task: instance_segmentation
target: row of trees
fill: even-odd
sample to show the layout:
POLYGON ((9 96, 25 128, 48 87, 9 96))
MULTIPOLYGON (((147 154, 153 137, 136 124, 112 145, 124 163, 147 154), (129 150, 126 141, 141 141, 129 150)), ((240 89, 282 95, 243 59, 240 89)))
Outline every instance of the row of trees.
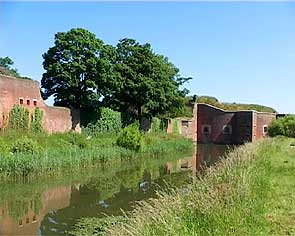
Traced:
POLYGON ((92 110, 100 106, 109 107, 115 110, 123 112, 128 111, 134 114, 139 120, 144 113, 151 116, 162 115, 167 115, 174 116, 182 112, 184 108, 185 96, 189 91, 186 89, 180 89, 183 84, 192 78, 180 77, 178 68, 169 61, 165 56, 155 53, 152 49, 151 45, 147 43, 141 44, 135 40, 127 38, 120 40, 116 46, 108 45, 96 37, 96 35, 82 28, 76 28, 66 32, 56 33, 54 45, 43 56, 44 59, 43 66, 46 72, 44 73, 41 81, 42 91, 42 95, 44 99, 54 96, 54 101, 55 105, 67 106, 79 109, 92 110))

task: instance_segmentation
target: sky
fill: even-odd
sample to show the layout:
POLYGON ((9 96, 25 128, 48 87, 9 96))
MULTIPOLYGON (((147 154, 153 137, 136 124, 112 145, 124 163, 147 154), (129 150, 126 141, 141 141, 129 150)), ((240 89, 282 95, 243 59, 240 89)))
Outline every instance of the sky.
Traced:
POLYGON ((289 2, 182 2, 55 2, 0 2, 0 57, 10 56, 15 62, 14 66, 22 76, 27 76, 39 81, 44 71, 42 65, 42 56, 54 43, 54 35, 58 32, 65 32, 73 28, 84 28, 94 33, 107 44, 117 45, 118 40, 126 37, 135 39, 141 43, 150 43, 154 51, 168 57, 170 61, 178 67, 181 75, 194 78, 186 86, 192 94, 213 96, 224 102, 255 103, 273 107, 280 113, 295 113, 295 3, 289 2))

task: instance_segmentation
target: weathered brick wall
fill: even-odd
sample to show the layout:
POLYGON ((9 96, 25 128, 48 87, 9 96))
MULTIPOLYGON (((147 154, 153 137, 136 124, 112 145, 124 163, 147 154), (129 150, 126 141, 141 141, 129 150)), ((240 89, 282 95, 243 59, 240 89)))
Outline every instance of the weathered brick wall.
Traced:
POLYGON ((197 104, 194 114, 194 118, 196 122, 196 139, 193 140, 202 143, 210 143, 233 144, 240 144, 246 142, 251 142, 263 138, 267 136, 267 132, 263 131, 263 127, 269 125, 276 117, 276 113, 265 113, 253 111, 239 111, 235 112, 225 111, 221 109, 205 104, 197 104), (225 134, 223 131, 223 127, 227 125, 231 126, 232 130, 232 134, 225 134), (203 131, 203 126, 210 126, 210 131, 207 135, 203 131))
POLYGON ((233 127, 235 126, 235 121, 234 116, 235 114, 231 112, 224 112, 223 110, 204 104, 198 104, 197 113, 197 141, 201 143, 226 143, 230 144, 234 142, 234 136, 230 134, 223 134, 223 125, 229 125, 233 127), (204 126, 208 126, 206 125, 210 126, 210 131, 207 135, 203 132, 204 126))
POLYGON ((233 128, 234 142, 232 143, 238 144, 246 142, 250 142, 252 141, 253 119, 253 112, 251 111, 239 111, 235 113, 235 124, 233 128))
POLYGON ((179 134, 183 136, 184 137, 193 139, 194 125, 194 119, 190 118, 182 117, 176 119, 178 123, 179 129, 179 134))
POLYGON ((3 115, 7 116, 14 105, 20 105, 20 104, 26 108, 31 112, 37 107, 44 111, 43 123, 44 129, 50 133, 57 132, 64 132, 69 131, 72 127, 72 120, 79 120, 78 114, 73 114, 70 109, 66 108, 56 107, 51 107, 46 105, 41 97, 39 83, 35 81, 8 76, 0 75, 0 128, 3 128, 4 123, 3 115))
POLYGON ((70 109, 61 107, 49 107, 48 105, 44 111, 43 127, 46 130, 50 133, 59 132, 66 132, 72 129, 71 113, 70 109))
POLYGON ((197 142, 197 134, 198 130, 197 115, 198 109, 197 102, 194 106, 193 110, 192 127, 192 138, 193 142, 197 142))
POLYGON ((264 130, 264 126, 268 127, 273 120, 276 119, 276 114, 274 113, 263 113, 257 112, 254 117, 255 117, 256 123, 256 131, 255 129, 256 136, 254 140, 252 141, 258 140, 267 136, 267 131, 265 134, 264 130))

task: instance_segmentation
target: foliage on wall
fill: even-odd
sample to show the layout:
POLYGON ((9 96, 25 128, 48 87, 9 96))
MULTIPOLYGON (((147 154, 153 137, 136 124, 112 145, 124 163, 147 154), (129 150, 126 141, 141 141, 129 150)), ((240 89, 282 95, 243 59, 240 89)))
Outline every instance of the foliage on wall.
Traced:
POLYGON ((9 126, 8 124, 9 129, 18 130, 28 130, 29 126, 29 111, 25 108, 24 107, 19 105, 15 105, 12 109, 9 114, 9 126))
POLYGON ((152 120, 151 131, 154 132, 166 132, 167 128, 167 123, 168 123, 167 119, 162 118, 162 119, 155 117, 153 117, 152 120))
POLYGON ((31 131, 35 133, 39 133, 43 131, 42 122, 43 124, 43 112, 40 108, 36 108, 32 114, 31 115, 31 126, 30 124, 31 131))
POLYGON ((179 125, 177 119, 172 119, 172 133, 175 134, 179 134, 180 129, 179 131, 179 125))

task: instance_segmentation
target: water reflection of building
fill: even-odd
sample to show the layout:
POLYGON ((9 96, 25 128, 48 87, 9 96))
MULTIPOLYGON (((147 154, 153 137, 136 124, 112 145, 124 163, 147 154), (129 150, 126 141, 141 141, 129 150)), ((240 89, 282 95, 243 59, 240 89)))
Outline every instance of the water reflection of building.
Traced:
POLYGON ((5 205, 4 207, 0 208, 0 235, 32 235, 40 235, 39 230, 41 222, 46 214, 52 209, 60 209, 66 207, 70 204, 71 190, 71 186, 67 187, 59 187, 48 190, 42 193, 41 197, 41 201, 42 205, 40 210, 38 213, 34 212, 33 208, 34 207, 30 206, 25 216, 24 216, 17 220, 13 218, 13 217, 9 215, 9 207, 11 208, 12 206, 5 205))
POLYGON ((193 171, 196 173, 207 167, 209 167, 213 165, 222 158, 223 158, 226 153, 230 150, 230 146, 226 145, 206 144, 199 144, 195 146, 194 159, 195 160, 194 167, 193 171))
POLYGON ((185 171, 189 170, 193 172, 195 174, 203 169, 212 165, 222 158, 226 152, 230 149, 230 146, 226 145, 206 144, 196 144, 194 148, 193 156, 181 159, 178 160, 175 167, 174 167, 173 163, 170 162, 166 163, 165 168, 165 172, 166 174, 170 174, 174 172, 185 171))

